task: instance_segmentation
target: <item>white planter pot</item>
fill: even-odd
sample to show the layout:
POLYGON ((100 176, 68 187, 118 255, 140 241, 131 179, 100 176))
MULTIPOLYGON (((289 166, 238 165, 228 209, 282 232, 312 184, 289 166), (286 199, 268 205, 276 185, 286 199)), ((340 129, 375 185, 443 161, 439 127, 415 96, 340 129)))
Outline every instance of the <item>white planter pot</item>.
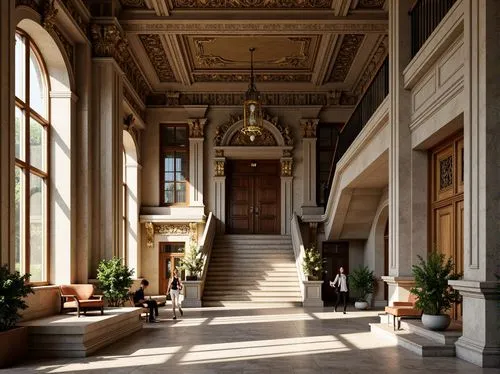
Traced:
POLYGON ((435 315, 423 314, 422 317, 422 323, 427 329, 437 331, 441 331, 447 329, 450 324, 451 320, 450 316, 446 314, 435 315))
POLYGON ((355 304, 355 308, 359 310, 364 310, 368 308, 368 303, 365 301, 356 301, 355 304))

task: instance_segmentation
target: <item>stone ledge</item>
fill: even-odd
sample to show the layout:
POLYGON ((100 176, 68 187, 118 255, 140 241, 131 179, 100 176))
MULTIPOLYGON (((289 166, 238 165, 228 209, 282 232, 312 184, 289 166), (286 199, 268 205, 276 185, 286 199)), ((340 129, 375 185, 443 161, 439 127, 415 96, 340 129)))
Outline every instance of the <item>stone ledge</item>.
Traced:
POLYGON ((30 353, 39 357, 85 357, 102 348, 116 341, 141 329, 142 325, 140 318, 142 308, 107 308, 102 316, 96 312, 92 312, 79 318, 74 314, 57 315, 25 322, 19 324, 28 328, 30 353))

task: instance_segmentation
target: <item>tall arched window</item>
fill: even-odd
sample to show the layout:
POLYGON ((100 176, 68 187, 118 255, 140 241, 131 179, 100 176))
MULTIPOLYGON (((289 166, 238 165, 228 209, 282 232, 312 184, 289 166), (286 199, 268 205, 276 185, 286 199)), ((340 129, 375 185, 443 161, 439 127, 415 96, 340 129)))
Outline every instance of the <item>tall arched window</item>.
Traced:
POLYGON ((23 273, 28 271, 31 275, 31 282, 46 282, 48 278, 48 241, 48 179, 49 175, 48 164, 48 143, 50 118, 49 113, 49 81, 45 65, 37 48, 28 35, 19 29, 16 34, 15 47, 15 94, 16 98, 15 117, 15 222, 16 237, 15 242, 15 268, 23 273))

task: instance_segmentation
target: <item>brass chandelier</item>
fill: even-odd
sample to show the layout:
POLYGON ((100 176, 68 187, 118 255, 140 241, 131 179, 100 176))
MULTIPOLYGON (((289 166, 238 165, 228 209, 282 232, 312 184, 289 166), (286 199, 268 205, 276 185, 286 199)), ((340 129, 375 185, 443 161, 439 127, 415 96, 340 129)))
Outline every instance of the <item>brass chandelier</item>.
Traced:
POLYGON ((254 141, 256 137, 262 135, 263 123, 263 119, 262 108, 259 91, 256 89, 255 80, 253 72, 253 54, 256 48, 250 48, 249 50, 251 54, 251 71, 249 87, 245 95, 244 108, 244 118, 243 127, 241 131, 250 138, 250 141, 254 141))

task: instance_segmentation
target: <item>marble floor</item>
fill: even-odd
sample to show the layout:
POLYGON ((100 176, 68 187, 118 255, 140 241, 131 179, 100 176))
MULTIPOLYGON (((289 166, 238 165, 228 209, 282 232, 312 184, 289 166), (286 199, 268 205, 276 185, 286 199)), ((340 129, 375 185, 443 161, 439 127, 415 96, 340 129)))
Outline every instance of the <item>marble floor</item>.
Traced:
POLYGON ((346 314, 334 313, 331 308, 307 309, 295 307, 267 308, 247 307, 186 309, 183 318, 172 320, 172 311, 167 308, 160 310, 160 323, 145 325, 142 331, 121 340, 89 357, 80 359, 62 359, 28 360, 13 368, 0 370, 1 373, 208 373, 295 373, 299 374, 314 373, 465 373, 500 373, 497 369, 482 369, 457 358, 423 358, 371 334, 368 323, 378 321, 378 311, 362 312, 351 310, 346 314))

